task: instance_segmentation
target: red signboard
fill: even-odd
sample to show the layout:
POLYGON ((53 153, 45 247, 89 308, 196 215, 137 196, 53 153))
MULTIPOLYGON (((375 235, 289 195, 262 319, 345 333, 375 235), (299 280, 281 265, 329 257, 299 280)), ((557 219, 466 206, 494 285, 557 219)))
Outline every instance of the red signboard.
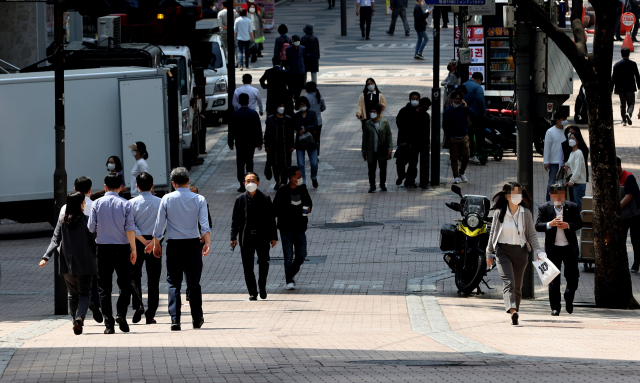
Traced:
MULTIPOLYGON (((472 45, 475 44, 484 44, 484 27, 477 27, 467 27, 467 43, 472 45)), ((455 44, 459 44, 460 30, 457 26, 454 31, 455 35, 455 44)))
POLYGON ((621 16, 621 30, 623 33, 630 32, 636 20, 634 14, 629 12, 625 13, 621 16))

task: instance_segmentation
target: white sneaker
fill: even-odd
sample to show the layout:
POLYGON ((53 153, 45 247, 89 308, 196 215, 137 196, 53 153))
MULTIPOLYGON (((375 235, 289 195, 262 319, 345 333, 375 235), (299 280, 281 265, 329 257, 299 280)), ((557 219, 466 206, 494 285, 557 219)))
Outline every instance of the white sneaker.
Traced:
POLYGON ((455 177, 454 180, 454 184, 459 184, 461 180, 460 179, 459 177, 455 177))
POLYGON ((468 180, 465 175, 466 174, 461 174, 460 177, 461 182, 463 183, 467 183, 468 181, 468 180))
POLYGON ((295 287, 294 283, 287 283, 285 289, 288 290, 294 290, 295 288, 295 287))
POLYGON ((470 164, 471 163, 478 164, 481 162, 476 158, 478 157, 474 156, 469 159, 470 164))

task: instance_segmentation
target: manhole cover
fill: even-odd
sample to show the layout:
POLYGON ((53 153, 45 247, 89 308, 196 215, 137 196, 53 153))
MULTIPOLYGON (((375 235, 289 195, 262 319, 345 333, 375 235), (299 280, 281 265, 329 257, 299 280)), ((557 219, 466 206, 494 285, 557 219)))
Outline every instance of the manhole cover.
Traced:
POLYGON ((523 322, 534 322, 553 323, 573 323, 571 324, 579 323, 583 323, 580 321, 562 320, 523 320, 523 322))
POLYGON ((412 252, 425 253, 437 253, 441 252, 440 248, 438 247, 428 247, 424 248, 418 248, 409 250, 412 252))
POLYGON ((378 223, 388 225, 406 225, 419 224, 423 224, 424 222, 425 221, 411 220, 387 220, 383 221, 378 221, 378 223))

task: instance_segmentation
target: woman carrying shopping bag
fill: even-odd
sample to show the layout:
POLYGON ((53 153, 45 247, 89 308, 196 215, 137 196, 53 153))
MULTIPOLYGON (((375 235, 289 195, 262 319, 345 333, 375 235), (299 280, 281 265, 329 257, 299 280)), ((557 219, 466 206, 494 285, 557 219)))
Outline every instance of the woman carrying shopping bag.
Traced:
POLYGON ((521 185, 515 182, 509 182, 504 185, 502 190, 493 197, 494 206, 490 210, 494 210, 491 230, 486 250, 487 258, 487 264, 490 268, 495 254, 497 261, 497 265, 503 285, 503 295, 506 312, 511 315, 512 325, 518 325, 519 314, 518 313, 522 295, 522 289, 524 273, 528 262, 528 255, 532 248, 537 254, 542 252, 537 237, 531 210, 525 206, 532 204, 531 197, 521 185))

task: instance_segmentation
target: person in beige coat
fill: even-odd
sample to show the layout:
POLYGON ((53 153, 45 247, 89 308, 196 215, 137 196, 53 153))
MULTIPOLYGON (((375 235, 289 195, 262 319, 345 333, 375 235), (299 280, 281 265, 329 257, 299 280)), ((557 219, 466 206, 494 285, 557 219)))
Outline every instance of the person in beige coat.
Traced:
MULTIPOLYGON (((379 105, 381 106, 381 110, 384 111, 386 107, 386 100, 377 87, 374 79, 368 78, 363 92, 360 94, 357 105, 356 116, 362 123, 362 129, 364 132, 366 122, 370 119, 369 116, 370 112, 374 106, 379 105)), ((383 117, 381 111, 380 118, 383 117)))
POLYGON ((487 258, 487 265, 491 267, 494 255, 497 259, 497 265, 503 285, 503 295, 506 312, 511 315, 512 325, 517 325, 519 316, 518 312, 521 299, 524 274, 528 262, 529 252, 532 248, 536 254, 543 253, 538 241, 531 210, 525 206, 531 206, 532 200, 527 191, 519 184, 515 182, 508 182, 502 187, 504 188, 493 197, 493 220, 486 250, 487 258))

